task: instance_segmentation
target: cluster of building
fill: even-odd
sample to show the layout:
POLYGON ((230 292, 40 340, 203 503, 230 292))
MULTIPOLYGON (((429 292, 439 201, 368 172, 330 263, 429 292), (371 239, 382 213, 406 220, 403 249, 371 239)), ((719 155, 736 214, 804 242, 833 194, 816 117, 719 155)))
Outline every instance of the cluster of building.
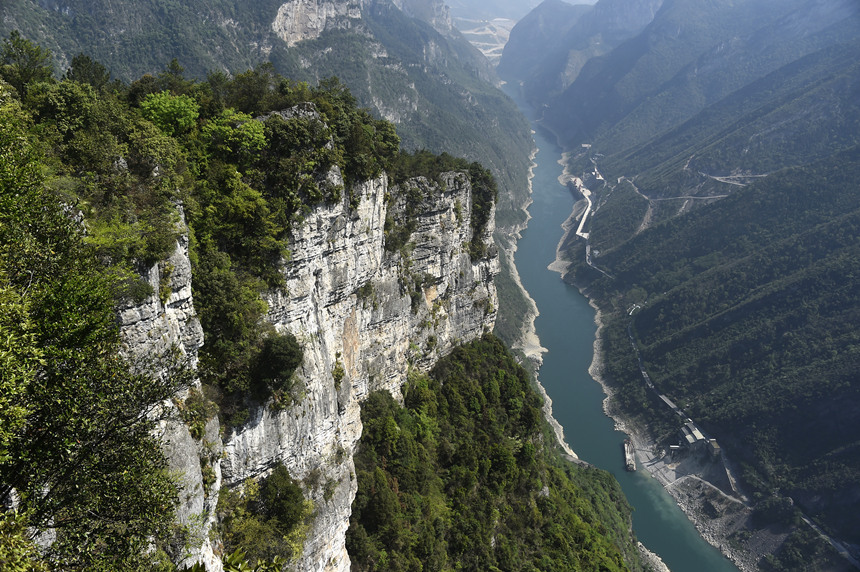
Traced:
POLYGON ((721 454, 721 449, 716 439, 710 439, 706 438, 698 427, 694 423, 691 419, 688 418, 680 430, 681 442, 679 445, 673 445, 669 447, 673 453, 682 449, 698 452, 705 452, 716 458, 720 458, 721 454))

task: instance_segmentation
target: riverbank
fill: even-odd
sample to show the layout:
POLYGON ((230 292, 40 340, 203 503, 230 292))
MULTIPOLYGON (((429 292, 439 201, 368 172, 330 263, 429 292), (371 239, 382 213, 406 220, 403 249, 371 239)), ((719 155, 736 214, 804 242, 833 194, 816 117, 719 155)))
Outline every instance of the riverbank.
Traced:
MULTIPOLYGON (((543 400, 543 411, 546 419, 552 428, 563 451, 575 462, 579 462, 579 457, 566 441, 563 428, 553 415, 552 400, 539 380, 539 370, 543 359, 543 355, 547 350, 541 344, 535 328, 535 321, 540 313, 534 300, 523 285, 516 265, 514 261, 518 242, 531 219, 529 208, 533 202, 530 197, 521 207, 525 215, 525 221, 520 225, 512 229, 508 235, 510 243, 502 251, 507 258, 511 272, 511 279, 522 294, 528 305, 529 309, 524 317, 519 336, 518 341, 514 343, 512 349, 521 352, 531 364, 530 370, 534 372, 535 386, 543 400)), ((540 149, 535 148, 529 157, 530 163, 528 178, 528 196, 532 197, 534 172, 536 165, 535 159, 540 149)))
POLYGON ((616 429, 628 435, 633 444, 638 468, 657 480, 670 495, 706 541, 718 549, 743 572, 753 572, 758 570, 756 562, 784 539, 781 535, 763 532, 757 542, 759 549, 751 552, 732 539, 733 535, 748 529, 752 515, 752 509, 743 502, 730 494, 731 489, 720 462, 711 459, 705 454, 679 454, 676 458, 661 448, 646 429, 631 422, 614 406, 613 390, 603 376, 604 358, 601 334, 605 326, 602 312, 590 298, 589 303, 595 310, 595 322, 597 329, 594 344, 594 357, 588 373, 601 387, 606 396, 603 403, 605 414, 613 420, 616 429))
MULTIPOLYGON (((752 511, 742 500, 734 497, 728 477, 720 472, 721 463, 693 455, 680 456, 673 458, 661 448, 647 430, 632 423, 614 406, 613 391, 604 376, 605 353, 602 346, 602 338, 605 325, 603 313, 596 303, 581 291, 594 311, 594 321, 597 329, 593 343, 593 357, 587 373, 601 386, 605 397, 603 401, 603 412, 614 421, 615 429, 628 435, 633 443, 638 467, 657 480, 671 496, 706 541, 717 548, 738 566, 742 572, 757 571, 756 561, 769 552, 761 550, 750 552, 732 541, 731 536, 749 528, 752 511)), ((571 213, 562 226, 564 233, 557 246, 555 260, 547 267, 564 277, 575 262, 568 254, 567 246, 580 218, 584 214, 583 199, 575 203, 571 213)), ((564 184, 576 179, 566 163, 571 154, 565 153, 559 163, 565 168, 558 182, 564 184)), ((773 544, 762 538, 761 547, 773 544)))
POLYGON ((517 251, 517 244, 532 217, 529 211, 532 201, 534 170, 536 166, 535 159, 539 150, 535 148, 531 153, 529 157, 530 164, 528 174, 528 193, 529 199, 519 207, 525 215, 525 219, 523 223, 511 229, 508 234, 509 244, 502 251, 506 257, 511 273, 511 278, 515 285, 519 289, 529 308, 525 315, 520 331, 518 341, 513 344, 512 349, 520 351, 531 361, 535 364, 536 370, 542 362, 542 356, 547 350, 541 346, 540 341, 536 333, 534 322, 539 315, 539 311, 535 302, 523 285, 518 269, 515 263, 515 255, 517 251))
MULTIPOLYGON (((612 388, 604 377, 605 353, 602 346, 602 337, 605 326, 603 313, 594 300, 586 296, 589 304, 594 310, 594 321, 597 329, 593 343, 593 357, 587 373, 601 386, 605 396, 603 403, 604 413, 614 421, 615 429, 628 435, 633 443, 638 467, 657 480, 670 495, 706 541, 717 548, 743 572, 758 571, 757 561, 774 550, 786 537, 779 531, 756 531, 753 538, 743 546, 731 537, 740 533, 750 534, 752 510, 743 500, 734 496, 729 480, 722 468, 722 463, 698 455, 680 455, 676 458, 661 448, 647 430, 634 424, 615 407, 612 388)), ((558 244, 555 261, 548 267, 564 276, 574 262, 567 254, 565 246, 583 211, 579 200, 563 226, 564 236, 558 244)))

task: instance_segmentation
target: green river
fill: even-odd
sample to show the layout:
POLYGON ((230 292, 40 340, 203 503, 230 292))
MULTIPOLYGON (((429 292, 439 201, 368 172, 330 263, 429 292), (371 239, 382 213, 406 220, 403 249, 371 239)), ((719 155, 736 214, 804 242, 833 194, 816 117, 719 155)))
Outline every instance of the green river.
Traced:
POLYGON ((716 549, 707 543, 659 483, 642 470, 632 473, 624 471, 622 445, 625 435, 615 430, 613 420, 605 415, 602 406, 604 393, 588 372, 593 356, 593 343, 596 331, 594 310, 576 289, 564 283, 558 274, 546 268, 555 258, 555 251, 562 234, 561 225, 570 214, 574 200, 569 191, 559 183, 561 150, 536 129, 535 140, 538 150, 533 181, 533 202, 529 209, 531 219, 518 244, 515 261, 524 286, 535 301, 541 314, 534 323, 542 346, 547 349, 540 372, 540 380, 553 402, 554 415, 563 427, 567 441, 580 458, 614 474, 634 509, 633 524, 636 535, 649 549, 657 553, 673 572, 737 572, 737 568, 716 549))

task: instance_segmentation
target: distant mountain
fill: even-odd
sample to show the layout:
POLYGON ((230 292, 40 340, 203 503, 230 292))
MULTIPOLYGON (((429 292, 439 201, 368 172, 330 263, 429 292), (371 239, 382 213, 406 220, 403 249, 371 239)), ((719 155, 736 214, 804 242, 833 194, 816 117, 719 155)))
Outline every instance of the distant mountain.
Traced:
POLYGON ((453 28, 445 4, 436 0, 324 0, 309 3, 262 0, 249 3, 236 0, 192 0, 166 3, 155 0, 17 0, 0 5, 0 35, 6 37, 14 29, 53 51, 60 74, 76 54, 83 52, 106 66, 115 77, 127 81, 146 73, 156 74, 176 57, 189 77, 201 78, 211 71, 238 73, 270 60, 277 71, 294 80, 313 82, 336 74, 363 105, 395 123, 406 149, 427 148, 481 161, 497 175, 504 197, 524 192, 530 138, 527 125, 512 102, 493 86, 497 79, 488 61, 453 28))
POLYGON ((603 57, 590 60, 568 88, 545 101, 549 108, 545 116, 548 127, 564 134, 566 143, 592 142, 630 116, 640 133, 628 129, 621 137, 624 145, 639 142, 679 123, 707 105, 801 55, 837 39, 830 36, 829 26, 838 24, 852 4, 841 1, 827 4, 828 10, 821 10, 821 3, 798 0, 763 0, 756 2, 735 3, 728 0, 672 0, 665 3, 656 17, 642 32, 603 57), (803 29, 797 29, 796 18, 806 21, 803 29))
POLYGON ((543 65, 548 53, 554 52, 562 47, 566 34, 582 16, 592 10, 591 6, 583 4, 572 5, 560 0, 546 0, 518 22, 512 31, 498 67, 498 72, 502 77, 515 80, 529 77, 537 66, 543 65))
MULTIPOLYGON (((753 178, 787 167, 806 164, 851 145, 855 132, 845 122, 857 97, 844 86, 845 70, 853 67, 845 47, 857 37, 859 6, 852 0, 779 0, 745 3, 675 0, 667 2, 643 32, 604 56, 591 59, 570 87, 545 104, 543 121, 568 147, 588 143, 592 155, 600 155, 600 167, 609 178, 636 177, 637 189, 650 197, 727 195, 753 178)), ((651 223, 674 213, 669 207, 652 209, 651 223)))
POLYGON ((548 102, 552 96, 561 92, 575 80, 583 66, 592 57, 607 53, 622 42, 638 33, 653 19, 663 0, 600 0, 592 8, 582 4, 571 6, 556 0, 547 0, 514 28, 499 67, 499 74, 507 81, 522 83, 525 96, 537 109, 548 102))

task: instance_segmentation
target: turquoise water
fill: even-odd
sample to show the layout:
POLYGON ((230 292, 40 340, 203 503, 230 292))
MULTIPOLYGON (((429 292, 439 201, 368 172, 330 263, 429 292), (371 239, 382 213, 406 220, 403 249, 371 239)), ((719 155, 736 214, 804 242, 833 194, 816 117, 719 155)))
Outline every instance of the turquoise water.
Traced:
POLYGON ((595 332, 594 311, 578 291, 563 282, 558 274, 546 268, 555 259, 555 250, 562 233, 560 226, 569 215, 574 201, 569 191, 559 183, 561 150, 539 132, 534 136, 538 147, 533 183, 533 203, 529 208, 531 219, 518 244, 515 261, 524 286, 535 301, 541 314, 534 323, 542 345, 546 350, 539 378, 553 402, 554 415, 564 428, 566 440, 581 459, 611 472, 617 478, 634 510, 633 525, 637 537, 651 550, 657 553, 673 572, 738 572, 737 568, 704 540, 667 492, 643 470, 627 473, 623 467, 622 443, 626 435, 615 430, 613 421, 602 412, 603 390, 588 373, 592 358, 595 332))

